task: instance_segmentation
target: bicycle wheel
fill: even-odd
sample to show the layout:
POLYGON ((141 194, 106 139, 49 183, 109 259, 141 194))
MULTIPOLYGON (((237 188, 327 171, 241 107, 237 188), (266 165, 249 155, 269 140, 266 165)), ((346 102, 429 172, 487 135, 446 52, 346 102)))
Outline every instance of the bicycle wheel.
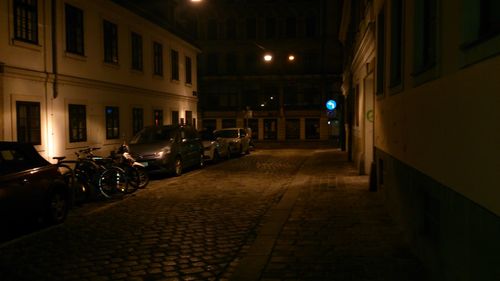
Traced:
POLYGON ((132 193, 136 191, 140 184, 140 176, 136 168, 131 166, 125 166, 123 169, 125 172, 129 184, 127 192, 130 193, 132 193))
POLYGON ((141 166, 134 166, 134 167, 137 171, 139 179, 139 183, 138 188, 144 188, 148 185, 149 181, 149 176, 147 171, 146 168, 145 168, 141 166))
POLYGON ((98 188, 102 195, 107 198, 114 198, 121 197, 127 192, 128 188, 128 182, 126 174, 123 170, 115 167, 104 170, 99 176, 98 183, 98 188))

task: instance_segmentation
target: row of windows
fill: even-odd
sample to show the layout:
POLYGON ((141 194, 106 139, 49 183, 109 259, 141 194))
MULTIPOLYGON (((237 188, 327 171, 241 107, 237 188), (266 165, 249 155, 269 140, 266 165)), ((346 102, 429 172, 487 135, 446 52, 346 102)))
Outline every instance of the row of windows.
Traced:
POLYGON ((232 75, 243 74, 252 74, 263 73, 267 74, 276 73, 301 74, 305 73, 310 74, 315 74, 321 72, 320 52, 310 51, 309 52, 289 53, 279 56, 275 54, 271 63, 264 62, 263 53, 253 52, 243 53, 243 54, 234 52, 224 53, 210 52, 200 58, 200 72, 207 75, 213 75, 228 74, 232 75), (288 56, 293 55, 295 60, 289 60, 288 56))
MULTIPOLYGON (((37 145, 41 145, 41 126, 40 103, 36 102, 16 101, 17 139, 20 142, 30 143, 37 145)), ((68 104, 69 142, 83 142, 87 141, 87 116, 86 105, 78 104, 68 104)), ((105 106, 105 125, 106 139, 111 140, 120 138, 120 118, 119 107, 115 106, 105 106)), ((134 135, 144 127, 144 109, 137 107, 132 109, 132 131, 134 135)), ((196 118, 193 118, 192 111, 185 111, 185 118, 179 118, 179 111, 172 111, 171 116, 172 124, 187 124, 196 126, 196 118)), ((163 110, 157 109, 153 111, 153 125, 164 125, 163 110)))
MULTIPOLYGON (((302 20, 295 17, 289 17, 282 19, 271 17, 263 19, 262 29, 262 33, 259 32, 260 25, 257 18, 247 18, 241 23, 235 18, 229 18, 222 22, 217 19, 210 19, 199 28, 203 28, 205 39, 209 40, 226 39, 230 40, 239 39, 274 39, 281 38, 294 39, 299 37, 314 38, 319 35, 318 16, 309 16, 302 20)), ((199 38, 198 23, 194 20, 190 21, 192 35, 196 38, 199 38)))
MULTIPOLYGON (((38 9, 36 0, 14 0, 14 35, 15 39, 35 44, 38 44, 38 9)), ((84 11, 69 4, 65 4, 65 24, 66 46, 66 52, 82 56, 85 55, 84 40, 85 36, 84 27, 84 11)), ((103 20, 102 24, 103 40, 103 54, 104 62, 114 64, 118 64, 119 60, 118 32, 118 25, 108 20, 103 20)), ((144 60, 143 57, 143 39, 141 35, 132 31, 130 35, 131 53, 131 69, 139 71, 143 71, 144 60)), ((163 64, 164 66, 163 48, 162 44, 158 42, 153 42, 152 46, 153 50, 153 74, 163 77, 164 71, 163 64)), ((171 69, 171 79, 179 81, 179 55, 178 51, 172 49, 170 53, 171 69)), ((192 84, 192 59, 186 55, 185 60, 185 75, 186 83, 192 84)))
MULTIPOLYGON (((276 140, 277 138, 278 119, 274 118, 266 118, 262 119, 263 133, 262 139, 267 140, 276 140)), ((305 139, 320 139, 320 118, 305 118, 305 139)), ((285 121, 285 137, 289 140, 300 139, 300 119, 296 118, 287 118, 285 121)), ((253 118, 245 120, 245 127, 251 128, 252 134, 252 139, 259 139, 259 119, 253 118)), ((216 129, 216 119, 203 119, 203 128, 210 130, 216 129)), ((231 118, 227 119, 222 119, 222 128, 232 128, 236 127, 236 119, 231 118)))
MULTIPOLYGON (((439 41, 443 35, 439 33, 440 27, 441 8, 440 0, 421 0, 414 2, 415 6, 413 11, 414 15, 414 47, 412 76, 416 78, 416 83, 424 82, 435 77, 436 73, 432 75, 422 75, 436 69, 439 62, 439 41)), ((500 34, 500 0, 463 0, 464 12, 462 22, 467 28, 463 29, 463 40, 462 45, 458 47, 465 53, 475 48, 500 34)), ((389 42, 390 53, 388 54, 389 60, 389 73, 388 86, 392 89, 401 89, 403 81, 404 47, 405 4, 405 0, 392 0, 389 7, 388 16, 391 37, 389 42)), ((386 18, 384 8, 377 17, 377 73, 383 74, 385 69, 386 41, 386 18)), ((498 44, 482 50, 480 57, 474 57, 464 63, 472 63, 486 57, 499 53, 498 44)), ((382 95, 384 90, 384 75, 377 75, 377 95, 382 95)))

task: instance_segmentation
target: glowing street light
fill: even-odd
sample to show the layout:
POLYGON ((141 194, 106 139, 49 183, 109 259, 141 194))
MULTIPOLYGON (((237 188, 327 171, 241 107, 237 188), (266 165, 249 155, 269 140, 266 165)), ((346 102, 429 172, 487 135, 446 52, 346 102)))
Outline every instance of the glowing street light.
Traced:
POLYGON ((289 55, 288 58, 289 61, 294 61, 295 60, 295 56, 293 55, 289 55))
POLYGON ((271 62, 273 58, 274 57, 270 54, 265 54, 264 57, 264 61, 267 62, 271 62))

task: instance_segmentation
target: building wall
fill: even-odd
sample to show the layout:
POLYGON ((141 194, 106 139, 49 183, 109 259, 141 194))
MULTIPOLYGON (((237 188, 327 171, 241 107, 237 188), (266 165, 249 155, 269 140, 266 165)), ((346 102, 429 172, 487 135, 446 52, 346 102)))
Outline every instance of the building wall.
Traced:
MULTIPOLYGON (((352 1, 353 8, 368 5, 361 19, 353 17, 344 10, 343 21, 349 21, 352 25, 346 32, 345 41, 352 49, 352 54, 371 52, 360 48, 364 39, 360 34, 364 21, 369 18, 377 28, 383 27, 385 39, 383 57, 375 53, 375 90, 380 89, 375 96, 374 140, 377 186, 378 190, 384 193, 393 215, 404 227, 414 249, 428 267, 432 280, 500 280, 500 243, 497 238, 500 234, 500 195, 498 173, 500 169, 500 123, 500 112, 496 109, 500 103, 500 81, 497 76, 500 71, 500 29, 482 37, 475 34, 480 28, 479 5, 481 1, 460 1, 444 0, 436 1, 435 42, 430 44, 435 51, 436 64, 421 71, 417 71, 422 41, 418 12, 421 1, 402 1, 402 82, 391 87, 391 55, 395 53, 394 45, 395 31, 391 10, 396 0, 352 1), (381 11, 385 17, 383 24, 378 21, 381 11), (379 62, 383 62, 383 71, 376 71, 379 62)), ((344 89, 351 89, 355 87, 357 71, 354 56, 347 58, 348 74, 353 76, 352 81, 344 80, 344 89)), ((356 154, 367 146, 358 129, 354 126, 352 153, 356 154)), ((380 38, 376 29, 372 33, 378 46, 380 38)), ((495 9, 497 19, 500 9, 495 9)))
POLYGON ((13 27, 12 0, 1 0, 0 5, 1 20, 0 29, 0 61, 3 65, 0 75, 2 115, 0 126, 1 140, 17 140, 16 119, 16 101, 40 101, 42 141, 36 148, 49 160, 54 156, 64 155, 73 156, 73 151, 86 146, 102 146, 104 154, 132 136, 132 107, 141 107, 144 112, 144 126, 153 125, 153 110, 163 109, 163 124, 172 123, 171 111, 179 111, 179 118, 185 118, 185 111, 190 111, 198 122, 197 99, 197 71, 196 58, 199 50, 191 44, 163 28, 109 1, 83 1, 77 0, 55 1, 55 51, 52 47, 52 1, 38 1, 38 19, 39 39, 37 45, 14 40, 13 27), (64 7, 67 3, 82 10, 84 17, 84 55, 66 52, 66 32, 64 7), (86 106, 87 140, 83 142, 69 142, 68 104, 80 104, 86 106), (105 18, 118 26, 118 63, 104 63, 102 22, 105 18), (107 141, 105 132, 105 106, 119 106, 120 138, 107 141), (142 35, 143 71, 131 70, 131 31, 142 35), (153 41, 161 43, 163 47, 163 76, 153 75, 153 41), (179 80, 171 79, 170 50, 176 50, 179 55, 179 80), (191 57, 192 67, 192 83, 186 83, 185 70, 185 56, 191 57), (52 55, 56 54, 54 61, 52 55))

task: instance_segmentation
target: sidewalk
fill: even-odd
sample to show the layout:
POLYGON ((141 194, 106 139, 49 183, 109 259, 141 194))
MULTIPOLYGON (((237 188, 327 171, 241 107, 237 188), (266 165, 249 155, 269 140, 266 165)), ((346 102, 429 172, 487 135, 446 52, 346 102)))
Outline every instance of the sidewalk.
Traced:
POLYGON ((255 240, 236 267, 230 280, 316 280, 378 280, 382 281, 426 280, 422 268, 403 240, 401 232, 391 219, 384 207, 382 193, 368 191, 368 176, 358 176, 352 163, 346 161, 346 154, 336 149, 311 149, 312 156, 302 167, 278 204, 268 211, 255 240))

